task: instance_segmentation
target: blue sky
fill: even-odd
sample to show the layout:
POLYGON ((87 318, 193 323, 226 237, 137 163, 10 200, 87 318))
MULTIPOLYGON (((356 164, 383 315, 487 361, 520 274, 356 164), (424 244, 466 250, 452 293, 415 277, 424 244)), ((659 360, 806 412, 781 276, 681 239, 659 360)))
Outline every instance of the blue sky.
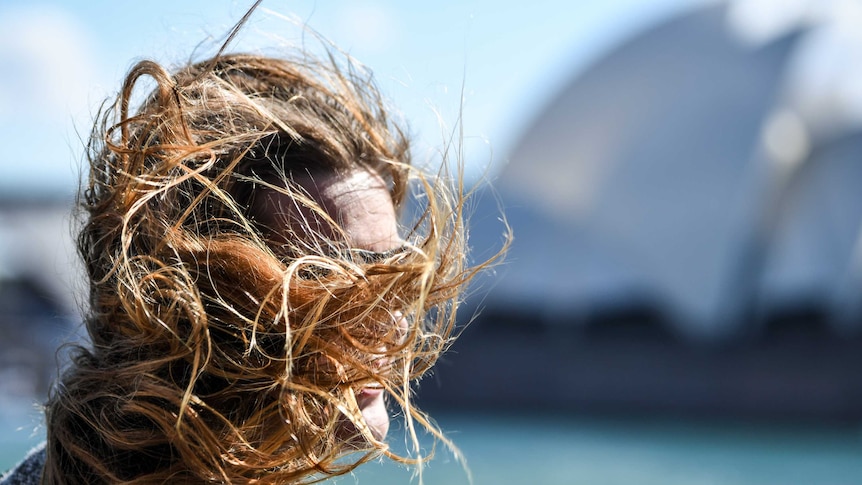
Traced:
MULTIPOLYGON (((302 43, 302 30, 283 16, 304 22, 373 70, 382 89, 408 121, 417 140, 416 158, 431 159, 462 111, 467 171, 473 176, 504 163, 509 149, 536 114, 575 72, 628 36, 664 18, 709 0, 534 0, 528 3, 485 0, 419 2, 377 1, 265 1, 232 50, 276 52, 302 43)), ((5 146, 0 162, 0 191, 9 194, 73 194, 90 121, 101 100, 115 93, 126 70, 138 59, 149 58, 172 66, 184 62, 197 49, 199 58, 214 53, 219 41, 252 1, 157 0, 145 2, 94 0, 5 0, 0 6, 0 120, 0 142, 5 146)))

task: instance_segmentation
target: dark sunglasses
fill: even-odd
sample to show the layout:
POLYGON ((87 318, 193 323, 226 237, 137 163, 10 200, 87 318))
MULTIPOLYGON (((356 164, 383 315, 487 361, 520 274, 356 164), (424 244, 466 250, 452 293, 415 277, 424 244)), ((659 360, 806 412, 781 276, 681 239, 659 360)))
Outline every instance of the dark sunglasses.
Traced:
POLYGON ((381 252, 355 248, 338 248, 333 251, 328 256, 361 264, 377 264, 398 256, 403 256, 409 252, 410 247, 406 245, 381 252))

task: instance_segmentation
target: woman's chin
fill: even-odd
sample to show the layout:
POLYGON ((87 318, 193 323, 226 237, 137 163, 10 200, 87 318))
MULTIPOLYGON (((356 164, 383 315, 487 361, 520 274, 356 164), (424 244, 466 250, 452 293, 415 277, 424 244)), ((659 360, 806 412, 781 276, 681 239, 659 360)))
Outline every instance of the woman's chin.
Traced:
POLYGON ((370 430, 374 438, 379 441, 383 440, 388 432, 390 421, 390 417, 384 401, 384 393, 383 389, 365 389, 357 393, 357 401, 364 419, 370 430))
MULTIPOLYGON (((390 423, 390 417, 384 401, 384 390, 371 388, 365 389, 356 393, 356 399, 365 423, 368 427, 373 438, 378 441, 382 441, 386 437, 390 423)), ((338 436, 344 441, 352 443, 361 448, 367 446, 368 442, 357 429, 354 423, 345 418, 338 432, 338 436)))

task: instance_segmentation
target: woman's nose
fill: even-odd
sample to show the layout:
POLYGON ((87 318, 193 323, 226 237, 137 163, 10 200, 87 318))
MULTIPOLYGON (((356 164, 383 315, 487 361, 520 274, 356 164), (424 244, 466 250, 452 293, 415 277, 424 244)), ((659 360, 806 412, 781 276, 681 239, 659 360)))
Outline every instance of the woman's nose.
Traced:
POLYGON ((395 311, 392 315, 393 319, 395 322, 399 337, 399 344, 403 343, 406 338, 409 331, 409 323, 401 311, 395 311))

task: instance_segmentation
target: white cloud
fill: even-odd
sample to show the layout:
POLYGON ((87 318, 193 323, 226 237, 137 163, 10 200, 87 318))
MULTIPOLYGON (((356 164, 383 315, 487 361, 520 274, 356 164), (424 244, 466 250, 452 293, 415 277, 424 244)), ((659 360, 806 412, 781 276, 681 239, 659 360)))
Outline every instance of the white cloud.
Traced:
POLYGON ((336 19, 337 31, 339 38, 349 39, 352 44, 366 53, 384 51, 390 49, 400 38, 397 19, 395 14, 391 9, 378 4, 367 3, 357 4, 345 4, 339 8, 336 19))
POLYGON ((4 66, 0 73, 0 139, 4 148, 0 157, 0 190, 22 192, 70 192, 74 189, 77 170, 76 165, 82 151, 74 126, 84 127, 90 115, 89 93, 97 78, 95 58, 85 27, 72 15, 60 7, 39 6, 0 7, 0 65, 4 66))
POLYGON ((0 72, 0 94, 5 104, 0 106, 0 116, 6 117, 24 112, 40 117, 67 118, 70 111, 86 107, 88 91, 94 66, 90 55, 91 51, 85 30, 75 18, 59 8, 46 6, 4 8, 0 12, 0 60, 6 66, 13 66, 0 72))

